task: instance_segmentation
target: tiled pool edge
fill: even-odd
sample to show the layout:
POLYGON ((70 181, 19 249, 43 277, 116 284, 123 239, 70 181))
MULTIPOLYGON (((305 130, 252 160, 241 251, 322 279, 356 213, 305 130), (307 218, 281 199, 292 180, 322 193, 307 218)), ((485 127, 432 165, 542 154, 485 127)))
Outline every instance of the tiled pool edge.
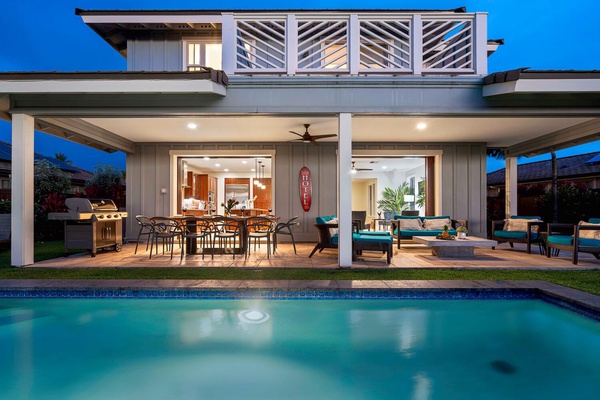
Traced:
POLYGON ((0 280, 0 298, 151 298, 174 299, 311 299, 320 300, 343 299, 433 299, 448 300, 507 299, 538 299, 598 321, 600 321, 600 297, 587 293, 542 281, 317 281, 252 281, 252 286, 247 286, 249 281, 99 281, 82 280, 62 281, 43 280, 39 281, 16 280, 0 280))

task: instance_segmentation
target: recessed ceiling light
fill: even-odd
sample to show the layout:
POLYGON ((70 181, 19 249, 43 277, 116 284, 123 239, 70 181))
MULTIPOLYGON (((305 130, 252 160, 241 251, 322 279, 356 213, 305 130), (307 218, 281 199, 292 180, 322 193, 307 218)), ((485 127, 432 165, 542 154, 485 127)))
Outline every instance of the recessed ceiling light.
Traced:
POLYGON ((211 158, 207 157, 202 158, 205 160, 209 160, 211 158))
POLYGON ((192 122, 188 123, 187 127, 190 129, 195 129, 197 128, 197 124, 192 122))
POLYGON ((247 161, 246 160, 242 160, 242 164, 247 164, 247 161))
POLYGON ((416 128, 420 130, 424 130, 427 126, 427 124, 423 122, 416 124, 416 128))
POLYGON ((227 172, 230 170, 226 168, 225 167, 224 171, 227 172))
POLYGON ((252 168, 251 171, 254 172, 256 171, 255 168, 252 168))
POLYGON ((219 167, 222 165, 218 163, 214 165, 216 166, 214 167, 219 167))
POLYGON ((387 169, 387 166, 384 165, 383 167, 382 165, 382 169, 387 169))

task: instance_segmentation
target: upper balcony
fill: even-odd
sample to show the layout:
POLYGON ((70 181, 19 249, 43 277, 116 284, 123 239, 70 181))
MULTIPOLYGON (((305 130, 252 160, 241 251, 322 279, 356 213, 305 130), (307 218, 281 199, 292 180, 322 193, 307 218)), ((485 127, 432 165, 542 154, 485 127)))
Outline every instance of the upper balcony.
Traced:
POLYGON ((86 23, 128 59, 128 70, 193 70, 201 66, 223 69, 227 75, 373 75, 377 74, 400 75, 487 75, 487 57, 495 48, 487 41, 487 13, 466 13, 464 9, 448 11, 251 11, 77 11, 86 23))

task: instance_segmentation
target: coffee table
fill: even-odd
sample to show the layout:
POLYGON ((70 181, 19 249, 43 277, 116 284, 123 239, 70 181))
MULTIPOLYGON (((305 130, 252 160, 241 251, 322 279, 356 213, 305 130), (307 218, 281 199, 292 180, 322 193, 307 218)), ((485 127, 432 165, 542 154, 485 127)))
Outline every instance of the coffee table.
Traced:
POLYGON ((440 257, 461 257, 470 258, 474 257, 474 247, 493 247, 498 245, 497 241, 473 236, 468 236, 463 239, 446 240, 438 239, 434 236, 414 236, 413 241, 417 243, 424 244, 432 248, 432 255, 440 257))

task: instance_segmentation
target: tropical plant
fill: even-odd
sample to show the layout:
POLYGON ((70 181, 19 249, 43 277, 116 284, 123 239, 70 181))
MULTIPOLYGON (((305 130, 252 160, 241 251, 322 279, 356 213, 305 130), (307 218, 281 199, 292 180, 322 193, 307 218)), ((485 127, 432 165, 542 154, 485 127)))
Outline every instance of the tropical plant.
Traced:
POLYGON ((71 190, 71 180, 69 175, 61 170, 60 168, 46 160, 41 160, 36 163, 34 169, 34 201, 38 204, 42 204, 48 196, 54 193, 58 193, 62 194, 67 193, 71 190))
POLYGON ((394 189, 387 187, 383 190, 381 199, 377 201, 378 209, 387 212, 395 212, 400 215, 402 211, 408 208, 408 203, 404 201, 405 196, 411 194, 411 189, 407 182, 403 182, 397 189, 394 189))
POLYGON ((116 166, 100 164, 95 167, 95 171, 91 178, 86 183, 86 197, 91 198, 110 198, 119 206, 123 206, 125 202, 125 194, 124 175, 122 171, 116 166))
POLYGON ((418 188, 419 190, 415 205, 420 208, 424 208, 425 207, 426 199, 425 186, 426 188, 426 181, 425 177, 421 177, 421 181, 418 182, 418 188))

